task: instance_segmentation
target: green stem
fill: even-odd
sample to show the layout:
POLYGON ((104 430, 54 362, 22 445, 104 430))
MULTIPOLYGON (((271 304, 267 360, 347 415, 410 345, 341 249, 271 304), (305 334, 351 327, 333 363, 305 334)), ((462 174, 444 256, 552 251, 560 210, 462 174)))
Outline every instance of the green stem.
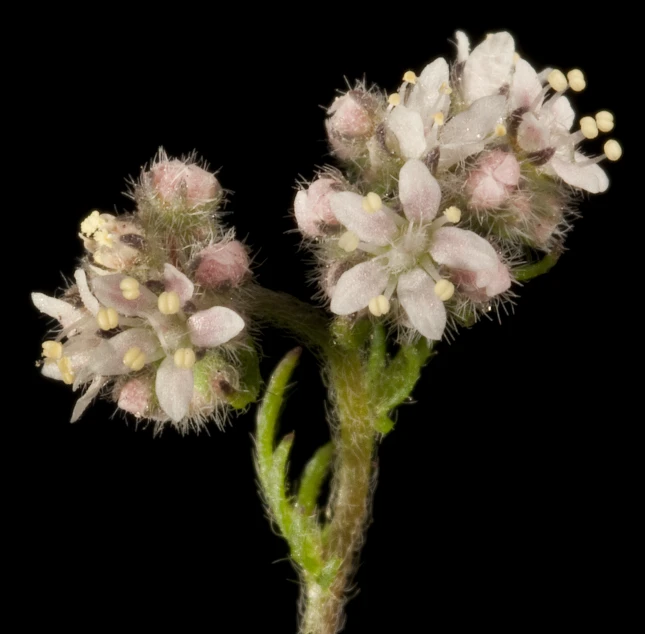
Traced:
POLYGON ((557 262, 561 254, 561 250, 555 250, 545 255, 542 259, 535 263, 519 267, 514 272, 515 278, 520 282, 524 282, 544 274, 548 272, 557 262))

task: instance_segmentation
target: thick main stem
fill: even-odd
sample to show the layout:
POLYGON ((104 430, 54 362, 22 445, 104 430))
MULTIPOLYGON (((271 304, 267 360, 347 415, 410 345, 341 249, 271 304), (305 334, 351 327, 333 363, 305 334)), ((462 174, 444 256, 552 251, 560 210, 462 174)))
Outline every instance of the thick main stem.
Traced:
POLYGON ((340 354, 336 352, 331 360, 331 373, 330 380, 340 425, 337 440, 337 459, 332 490, 331 520, 326 547, 326 559, 339 559, 342 563, 330 586, 324 589, 313 580, 307 584, 305 599, 306 603, 301 630, 302 634, 336 634, 342 624, 347 587, 352 575, 356 556, 362 542, 371 502, 372 462, 375 435, 367 390, 364 368, 358 351, 352 350, 340 354))

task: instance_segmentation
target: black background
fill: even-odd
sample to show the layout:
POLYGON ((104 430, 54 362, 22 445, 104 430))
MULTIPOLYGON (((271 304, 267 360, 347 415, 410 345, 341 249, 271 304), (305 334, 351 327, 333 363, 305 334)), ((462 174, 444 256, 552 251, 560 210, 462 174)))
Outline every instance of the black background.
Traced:
MULTIPOLYGON (((4 446, 6 464, 11 467, 5 488, 16 503, 10 515, 20 539, 8 545, 8 558, 19 564, 11 582, 17 593, 23 626, 66 626, 93 632, 105 626, 149 630, 165 626, 188 632, 295 632, 298 585, 283 542, 271 532, 256 492, 252 459, 253 413, 240 417, 225 431, 182 438, 170 430, 158 438, 117 414, 110 403, 96 403, 75 426, 67 423, 76 396, 62 384, 44 379, 33 366, 47 325, 29 303, 28 290, 52 293, 72 271, 82 249, 76 235, 79 222, 91 209, 127 211, 132 203, 120 193, 162 144, 172 156, 196 150, 219 172, 221 184, 232 191, 230 220, 256 253, 258 281, 308 299, 307 264, 289 215, 298 174, 308 179, 328 159, 322 111, 346 81, 362 78, 393 90, 408 67, 419 72, 430 59, 454 54, 449 40, 457 27, 467 31, 475 43, 489 31, 511 29, 520 52, 537 66, 581 67, 588 76, 588 90, 574 98, 580 115, 613 109, 626 156, 622 164, 608 165, 612 186, 606 194, 587 199, 557 269, 523 288, 514 315, 464 332, 429 364, 414 394, 418 402, 401 408, 396 429, 379 448, 380 471, 373 516, 356 581, 359 591, 348 607, 347 632, 465 631, 474 627, 518 632, 535 626, 620 631, 635 600, 635 587, 628 582, 633 546, 635 416, 626 413, 621 374, 627 344, 620 341, 630 308, 623 292, 624 245, 616 234, 624 229, 630 156, 624 85, 632 75, 618 45, 625 18, 616 14, 582 27, 578 15, 506 12, 491 6, 484 17, 461 19, 457 4, 424 9, 390 6, 386 15, 367 7, 353 17, 341 5, 305 6, 287 15, 272 7, 228 19, 220 8, 150 6, 148 21, 135 24, 124 16, 63 14, 43 15, 40 29, 25 32, 23 62, 15 69, 22 148, 15 237, 8 246, 26 273, 19 278, 19 336, 8 333, 20 370, 6 388, 8 423, 19 430, 19 441, 4 446)), ((283 420, 283 430, 296 430, 293 476, 325 438, 324 393, 313 358, 305 353, 283 420)), ((275 331, 263 334, 264 376, 293 343, 275 331)))

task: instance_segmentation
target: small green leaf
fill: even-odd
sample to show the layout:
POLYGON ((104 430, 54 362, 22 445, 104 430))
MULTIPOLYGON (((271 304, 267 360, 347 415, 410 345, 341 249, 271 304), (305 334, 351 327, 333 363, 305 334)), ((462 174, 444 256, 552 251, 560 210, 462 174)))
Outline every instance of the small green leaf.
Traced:
POLYGON ((313 513, 316 507, 322 485, 330 469, 334 448, 331 442, 318 449, 305 468, 301 481, 298 494, 298 504, 300 508, 305 515, 309 515, 313 513))

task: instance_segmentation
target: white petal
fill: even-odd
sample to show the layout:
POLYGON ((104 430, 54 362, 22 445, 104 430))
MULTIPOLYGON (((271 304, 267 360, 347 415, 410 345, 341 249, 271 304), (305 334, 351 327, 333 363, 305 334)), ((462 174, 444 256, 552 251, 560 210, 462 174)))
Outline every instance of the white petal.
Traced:
POLYGON ((297 192, 294 202, 294 212, 298 226, 304 234, 312 237, 321 236, 323 233, 320 228, 320 222, 319 218, 310 212, 308 198, 308 194, 306 190, 302 189, 297 192))
POLYGON ((164 267, 165 290, 169 292, 172 291, 176 292, 179 297, 182 306, 192 298, 194 290, 194 284, 186 275, 167 262, 164 267))
POLYGON ((341 224, 356 234, 362 241, 379 246, 387 246, 396 232, 396 226, 394 222, 382 209, 374 213, 366 212, 363 208, 363 197, 352 192, 340 192, 330 195, 330 207, 341 224))
POLYGON ((74 408, 70 422, 73 423, 78 420, 92 401, 98 394, 100 390, 107 380, 106 378, 97 375, 92 381, 92 382, 81 397, 77 401, 74 408))
POLYGON ((110 308, 114 308, 120 314, 126 316, 145 316, 148 312, 157 310, 158 297, 142 284, 139 287, 140 294, 138 298, 134 300, 125 299, 120 288, 120 282, 127 277, 121 274, 112 274, 92 279, 92 287, 95 295, 103 306, 110 308))
POLYGON ((548 147, 550 142, 550 130, 543 122, 537 119, 533 113, 526 113, 523 117, 518 129, 517 138, 519 146, 524 150, 528 152, 534 152, 539 151, 548 147))
POLYGON ((468 59, 469 55, 470 48, 470 44, 469 39, 465 33, 461 31, 457 31, 455 35, 456 40, 457 44, 457 60, 459 63, 464 62, 468 59))
POLYGON ((430 253, 436 262, 452 268, 469 271, 493 271, 497 269, 499 259, 493 247, 488 241, 471 231, 453 227, 443 227, 435 232, 430 249, 430 253))
POLYGON ((486 294, 490 297, 500 294, 508 290, 511 285, 511 280, 508 268, 503 262, 499 261, 497 268, 490 278, 486 287, 486 294))
POLYGON ((441 189, 437 181, 423 162, 417 159, 409 159, 399 173, 399 197, 404 209, 406 217, 412 222, 429 222, 435 218, 441 201, 441 189))
POLYGON ((405 158, 420 158, 425 152, 427 147, 426 144, 424 126, 421 115, 417 112, 400 105, 394 108, 390 113, 387 119, 387 126, 397 138, 401 155, 405 158))
POLYGON ((81 299, 84 305, 91 314, 96 316, 99 311, 100 307, 99 301, 92 295, 90 290, 85 272, 82 268, 76 269, 76 270, 74 275, 81 299))
POLYGON ((188 319, 188 327, 191 341, 195 346, 204 347, 215 347, 226 343, 242 331, 245 326, 244 320, 234 311, 226 307, 216 306, 209 309, 197 312, 188 319))
POLYGON ((440 157, 439 164, 441 170, 446 169, 466 159, 467 158, 484 150, 486 146, 486 141, 466 144, 459 144, 459 143, 441 146, 440 151, 440 157))
POLYGON ((424 68, 411 92, 405 107, 409 110, 417 111, 421 115, 422 121, 425 121, 437 112, 442 111, 448 107, 450 103, 450 99, 440 91, 442 84, 449 82, 449 67, 445 59, 438 58, 424 68))
POLYGON ((444 127, 440 136, 441 144, 468 144, 482 141, 492 132, 498 122, 504 117, 506 101, 505 96, 497 95, 482 98, 473 103, 469 109, 453 117, 444 127))
POLYGON ((122 362, 126 353, 130 348, 137 347, 146 355, 146 364, 156 361, 164 356, 157 337, 154 333, 147 329, 141 328, 133 328, 124 331, 107 340, 103 341, 93 354, 87 369, 86 376, 91 374, 108 376, 126 374, 133 371, 122 362))
POLYGON ((43 364, 41 372, 45 377, 50 378, 57 380, 62 380, 62 375, 58 366, 56 362, 49 361, 43 364))
POLYGON ((83 316, 82 312, 63 300, 48 296, 42 293, 31 293, 32 302, 39 311, 59 321, 63 327, 67 327, 77 321, 83 316))
POLYGON ((160 405, 164 412, 175 422, 179 422, 188 412, 193 393, 194 381, 193 370, 176 367, 173 357, 168 357, 161 363, 156 376, 156 394, 160 405))
POLYGON ((539 118, 548 126, 552 128, 559 128, 568 131, 571 129, 575 119, 575 113, 568 98, 560 95, 554 97, 545 104, 539 118))
POLYGON ((476 47, 470 54, 466 62, 463 73, 463 84, 465 100, 470 103, 480 98, 496 94, 503 85, 509 82, 510 75, 513 65, 515 48, 512 36, 506 32, 493 34, 476 47))
POLYGON ((398 282, 397 291, 397 296, 409 319, 416 330, 429 339, 440 340, 446 325, 446 312, 444 304, 434 291, 435 283, 422 269, 416 268, 401 275, 398 282))
POLYGON ((356 265, 344 273, 338 281, 334 289, 331 301, 331 312, 340 315, 348 315, 366 307, 372 298, 382 294, 388 283, 389 275, 387 271, 378 261, 373 259, 356 265))
POLYGON ((529 108, 538 95, 542 92, 542 85, 534 68, 528 62, 523 59, 519 59, 516 64, 509 95, 509 102, 510 110, 513 111, 519 108, 529 108))
MULTIPOLYGON (((593 193, 600 193, 606 191, 609 185, 609 180, 604 170, 596 164, 581 166, 561 158, 555 155, 549 163, 549 165, 560 178, 571 186, 593 193)), ((576 160, 585 160, 585 158, 581 153, 576 153, 576 160)))

